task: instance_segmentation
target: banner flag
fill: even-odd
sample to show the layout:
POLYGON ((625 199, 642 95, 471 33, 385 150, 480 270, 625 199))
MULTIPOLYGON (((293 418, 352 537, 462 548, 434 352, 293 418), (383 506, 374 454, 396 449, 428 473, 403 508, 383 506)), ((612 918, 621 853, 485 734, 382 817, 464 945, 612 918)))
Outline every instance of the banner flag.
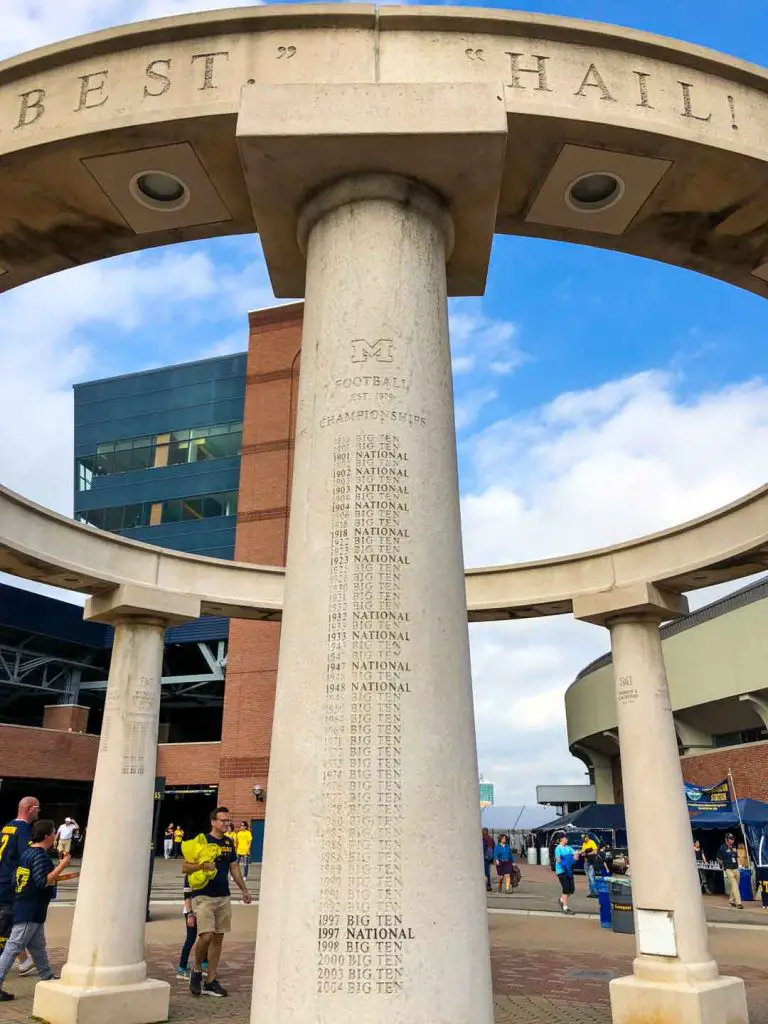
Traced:
POLYGON ((715 810, 728 811, 732 810, 732 804, 729 783, 727 778, 721 782, 711 786, 701 787, 685 782, 684 786, 686 798, 689 810, 698 813, 715 810))

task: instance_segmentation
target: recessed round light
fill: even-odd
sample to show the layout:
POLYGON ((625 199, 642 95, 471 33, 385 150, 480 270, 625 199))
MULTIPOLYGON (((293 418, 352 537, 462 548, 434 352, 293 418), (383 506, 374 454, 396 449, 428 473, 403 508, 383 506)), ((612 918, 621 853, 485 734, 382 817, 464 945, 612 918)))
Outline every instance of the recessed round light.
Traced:
POLYGON ((619 201, 624 194, 624 181, 616 175, 608 172, 589 172, 578 177, 569 184, 565 194, 566 201, 570 207, 578 212, 590 213, 605 210, 619 201))
POLYGON ((130 190, 135 199, 144 205, 153 209, 165 211, 177 210, 186 205, 189 200, 189 189, 181 179, 167 172, 154 170, 148 170, 135 174, 130 183, 130 190))

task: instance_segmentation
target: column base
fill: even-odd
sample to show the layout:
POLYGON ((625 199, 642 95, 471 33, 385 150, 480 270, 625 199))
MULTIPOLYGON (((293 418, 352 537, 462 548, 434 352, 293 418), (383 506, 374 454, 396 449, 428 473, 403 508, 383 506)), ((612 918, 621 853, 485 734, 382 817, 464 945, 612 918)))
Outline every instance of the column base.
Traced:
POLYGON ((118 986, 89 988, 64 984, 61 980, 39 982, 35 989, 32 1015, 49 1024, 152 1024, 167 1021, 169 1013, 170 985, 165 982, 147 979, 139 983, 118 986))
POLYGON ((744 983, 740 978, 722 977, 709 981, 660 983, 631 976, 617 979, 610 983, 610 998, 613 1024, 748 1024, 748 1015, 744 983))

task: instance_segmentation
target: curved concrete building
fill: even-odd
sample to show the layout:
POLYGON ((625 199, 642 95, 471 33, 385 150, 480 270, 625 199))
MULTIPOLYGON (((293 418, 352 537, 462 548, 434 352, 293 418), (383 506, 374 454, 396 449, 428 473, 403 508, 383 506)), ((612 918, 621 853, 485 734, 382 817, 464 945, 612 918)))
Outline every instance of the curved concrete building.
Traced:
MULTIPOLYGON (((761 580, 660 628, 684 781, 706 786, 721 781, 731 769, 737 796, 768 800, 768 628, 768 581, 761 580)), ((598 803, 623 802, 612 658, 608 653, 585 667, 568 689, 565 697, 568 739, 571 752, 584 761, 594 779, 598 803)))

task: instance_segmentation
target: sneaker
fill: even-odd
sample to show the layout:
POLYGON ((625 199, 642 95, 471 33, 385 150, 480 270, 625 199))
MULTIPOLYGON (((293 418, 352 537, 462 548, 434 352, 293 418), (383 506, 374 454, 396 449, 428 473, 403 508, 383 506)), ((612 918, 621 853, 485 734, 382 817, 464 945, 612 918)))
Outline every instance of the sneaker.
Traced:
POLYGON ((189 986, 190 993, 195 996, 200 996, 202 989, 202 972, 192 971, 190 975, 189 986))
POLYGON ((31 956, 27 956, 24 960, 18 963, 18 970, 21 975, 26 975, 34 965, 33 960, 31 956))
POLYGON ((217 979, 214 979, 213 981, 205 983, 202 990, 203 994, 216 997, 226 997, 228 994, 227 990, 220 985, 217 979))
POLYGON ((0 1002, 13 1001, 16 997, 14 995, 0 988, 0 1002))
POLYGON ((21 977, 25 977, 33 974, 37 972, 37 969, 30 957, 29 963, 27 965, 26 960, 19 968, 19 972, 18 972, 21 977))
POLYGON ((190 969, 179 966, 176 969, 176 976, 178 980, 185 980, 189 981, 191 976, 190 969))

